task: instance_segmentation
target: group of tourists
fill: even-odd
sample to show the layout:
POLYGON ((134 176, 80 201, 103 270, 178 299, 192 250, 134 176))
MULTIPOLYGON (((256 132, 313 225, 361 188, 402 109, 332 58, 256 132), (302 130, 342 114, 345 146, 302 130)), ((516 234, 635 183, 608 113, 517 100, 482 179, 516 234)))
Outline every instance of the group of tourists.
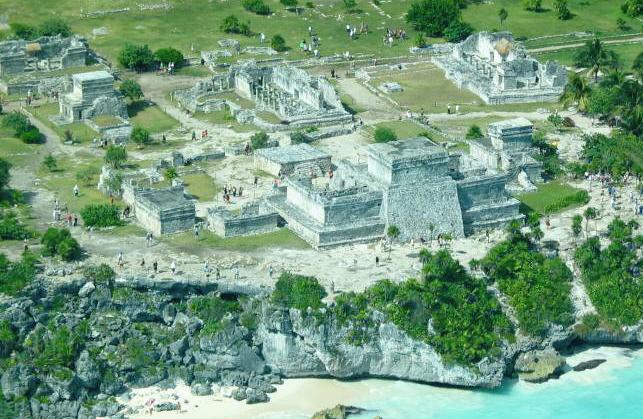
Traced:
POLYGON ((351 39, 356 39, 358 35, 363 34, 367 34, 369 29, 368 24, 364 22, 361 22, 359 28, 358 27, 347 24, 346 27, 347 36, 351 39))
POLYGON ((166 74, 170 75, 174 73, 175 69, 175 63, 173 62, 169 62, 166 67, 161 61, 159 68, 159 73, 162 74, 166 74))
POLYGON ((223 187, 223 201, 228 204, 231 203, 231 198, 234 197, 242 197, 243 195, 243 187, 241 186, 240 185, 238 189, 236 186, 229 187, 231 186, 227 185, 223 187))
MULTIPOLYGON (((202 130, 200 135, 201 139, 202 140, 207 139, 209 136, 208 130, 207 129, 203 129, 205 130, 202 130)), ((192 133, 191 137, 192 141, 196 141, 197 139, 197 135, 195 130, 193 130, 192 133)))
POLYGON ((394 41, 398 39, 403 40, 407 40, 407 35, 405 29, 397 28, 393 30, 386 28, 385 33, 383 37, 383 43, 387 46, 392 48, 394 41))

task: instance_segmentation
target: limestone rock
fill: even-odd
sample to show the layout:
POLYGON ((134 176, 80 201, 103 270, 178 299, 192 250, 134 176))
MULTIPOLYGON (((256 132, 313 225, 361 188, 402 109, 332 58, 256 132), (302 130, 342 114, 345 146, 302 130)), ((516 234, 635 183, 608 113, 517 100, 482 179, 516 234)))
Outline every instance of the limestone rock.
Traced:
POLYGON ((91 389, 97 388, 100 383, 100 379, 101 377, 99 368, 96 362, 93 361, 90 356, 88 351, 83 351, 76 361, 76 373, 82 386, 91 389))
POLYGON ((10 400, 16 398, 26 397, 33 392, 38 384, 38 380, 32 367, 21 364, 18 364, 7 369, 2 375, 0 382, 5 399, 10 400))
POLYGON ((514 368, 518 374, 519 378, 527 382, 538 383, 544 382, 551 378, 557 378, 563 372, 563 368, 566 364, 564 358, 553 349, 546 349, 544 350, 535 350, 521 354, 516 361, 514 368))
POLYGON ((246 397, 247 395, 246 402, 248 404, 254 404, 258 403, 267 402, 269 399, 265 392, 255 389, 251 388, 247 388, 246 391, 246 397))
POLYGON ((196 396, 205 396, 213 394, 213 391, 211 385, 202 383, 194 383, 191 387, 191 393, 196 396))
POLYGON ((163 403, 159 403, 154 406, 154 410, 158 412, 167 411, 174 411, 179 410, 179 405, 178 403, 170 402, 161 402, 163 403))
POLYGON ((590 369, 593 369, 607 361, 604 359, 591 359, 593 360, 584 361, 579 363, 572 368, 573 370, 578 372, 590 369))
POLYGON ((333 408, 329 409, 325 409, 321 411, 315 413, 312 417, 312 419, 346 419, 350 415, 354 415, 362 413, 366 410, 360 407, 352 406, 347 406, 339 404, 333 408))
POLYGON ((89 296, 96 288, 93 282, 87 282, 78 292, 78 296, 82 298, 85 298, 89 296))

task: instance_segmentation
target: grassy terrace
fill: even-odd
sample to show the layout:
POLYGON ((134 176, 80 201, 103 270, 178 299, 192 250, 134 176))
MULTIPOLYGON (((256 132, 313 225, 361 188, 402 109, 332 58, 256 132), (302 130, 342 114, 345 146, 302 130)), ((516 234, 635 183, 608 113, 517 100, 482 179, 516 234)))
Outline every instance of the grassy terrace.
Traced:
POLYGON ((34 156, 42 153, 40 145, 26 144, 19 139, 14 137, 12 130, 2 127, 2 117, 0 117, 0 157, 10 162, 14 166, 23 166, 27 163, 34 160, 34 156))
POLYGON ((205 173, 195 173, 182 176, 182 180, 184 181, 188 193, 195 196, 199 201, 209 201, 213 200, 221 189, 215 182, 213 178, 205 173))
POLYGON ((249 252, 272 248, 303 249, 308 248, 309 245, 288 229, 284 228, 275 232, 246 237, 242 237, 222 238, 207 230, 202 231, 197 241, 192 232, 187 232, 165 237, 161 239, 183 251, 191 252, 196 248, 201 248, 211 250, 222 250, 244 252, 249 252))
POLYGON ((88 143, 98 136, 98 133, 97 133, 84 123, 78 122, 61 126, 55 124, 49 120, 49 116, 59 115, 59 107, 57 103, 49 103, 26 108, 34 117, 57 133, 61 139, 65 139, 65 131, 69 130, 72 134, 74 141, 81 143, 88 143))
POLYGON ((161 133, 176 128, 180 125, 178 121, 166 113, 159 107, 156 105, 151 105, 144 101, 137 101, 128 104, 127 111, 132 125, 142 127, 154 134, 161 133))
POLYGON ((545 183, 538 185, 538 190, 534 192, 530 192, 519 195, 516 198, 521 201, 523 205, 527 207, 527 211, 534 211, 541 214, 548 214, 558 212, 579 206, 583 204, 582 202, 574 202, 573 198, 584 191, 559 181, 552 181, 554 182, 545 183), (559 203, 567 202, 565 205, 560 204, 558 208, 553 208, 559 203))
MULTIPOLYGON (((88 37, 93 47, 113 61, 125 41, 149 44, 152 49, 170 46, 176 47, 188 56, 197 56, 198 51, 217 48, 216 39, 232 37, 239 40, 242 46, 259 45, 258 36, 249 37, 223 34, 218 27, 225 16, 235 13, 243 22, 247 21, 255 33, 264 32, 269 39, 279 32, 292 49, 288 53, 289 58, 297 59, 304 56, 296 46, 305 35, 310 24, 321 38, 321 54, 328 55, 349 51, 354 54, 376 54, 381 57, 406 55, 415 35, 403 18, 413 0, 382 1, 377 7, 371 1, 359 0, 358 5, 363 13, 347 14, 342 0, 328 0, 316 3, 315 9, 305 9, 299 15, 285 10, 278 0, 265 0, 275 14, 268 17, 255 15, 243 9, 240 1, 220 3, 209 0, 169 1, 173 6, 172 10, 140 11, 128 0, 94 0, 80 3, 76 0, 47 1, 47 8, 38 2, 19 0, 3 0, 3 9, 11 11, 9 19, 37 25, 52 15, 60 16, 68 20, 75 31, 88 37), (396 43, 392 48, 382 48, 381 33, 386 28, 406 27, 410 40, 396 43), (370 33, 352 41, 348 40, 344 29, 346 24, 359 25, 362 21, 369 24, 370 33), (132 11, 88 19, 80 17, 80 7, 85 11, 107 10, 130 6, 132 11), (109 33, 105 36, 91 37, 91 30, 99 27, 106 27, 109 33), (193 45, 195 52, 190 52, 193 45)), ((497 0, 478 5, 472 5, 463 11, 463 18, 478 30, 502 29, 512 31, 516 36, 535 37, 579 31, 596 31, 603 35, 611 35, 623 33, 616 28, 616 19, 622 17, 633 30, 639 29, 641 23, 620 13, 620 0, 569 0, 569 7, 575 16, 563 24, 557 20, 550 1, 544 1, 545 12, 538 13, 525 11, 518 0, 497 0), (502 6, 508 11, 509 17, 501 27, 497 14, 502 6)), ((443 42, 429 38, 428 42, 443 42)))

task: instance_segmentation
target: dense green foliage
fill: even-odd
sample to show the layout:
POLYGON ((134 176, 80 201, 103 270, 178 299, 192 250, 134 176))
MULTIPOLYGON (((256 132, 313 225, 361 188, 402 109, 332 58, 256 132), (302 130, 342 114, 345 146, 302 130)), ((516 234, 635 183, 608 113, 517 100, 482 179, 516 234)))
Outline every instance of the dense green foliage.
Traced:
POLYGON ((429 36, 442 36, 446 28, 453 23, 459 21, 461 16, 458 1, 454 0, 420 0, 413 3, 407 13, 406 18, 407 22, 411 23, 414 29, 423 32, 429 36))
POLYGON ((629 171, 639 175, 643 174, 643 138, 638 138, 633 135, 629 135, 621 133, 616 133, 609 137, 602 134, 584 135, 585 143, 582 152, 582 156, 587 164, 587 170, 593 173, 603 172, 610 173, 614 176, 618 177, 629 171))
POLYGON ((94 266, 92 265, 84 267, 82 272, 86 279, 94 282, 94 284, 99 285, 105 284, 111 287, 113 284, 116 275, 112 268, 105 264, 100 264, 102 265, 94 266))
POLYGON ((600 39, 596 38, 592 40, 587 41, 585 45, 574 52, 574 62, 577 67, 586 67, 590 69, 590 73, 594 75, 596 81, 598 81, 598 73, 605 68, 617 68, 619 64, 619 59, 616 53, 612 50, 606 49, 600 39))
POLYGON ((274 50, 279 52, 283 52, 288 50, 285 39, 281 35, 277 34, 276 34, 272 37, 271 42, 271 46, 274 50))
POLYGON ((12 350, 18 346, 18 338, 9 321, 8 320, 0 321, 0 359, 8 357, 11 354, 12 350))
POLYGON ((487 275, 491 281, 495 281, 501 291, 509 297, 509 302, 514 308, 522 330, 526 333, 533 336, 540 336, 544 335, 552 323, 567 326, 573 322, 573 309, 570 296, 572 273, 560 258, 546 258, 533 246, 528 237, 522 234, 512 226, 511 238, 494 246, 480 262, 480 266, 487 275))
POLYGON ((131 137, 130 137, 133 142, 138 145, 142 146, 148 145, 153 141, 149 131, 144 128, 139 126, 135 126, 132 131, 131 137))
POLYGON ((126 44, 119 53, 117 58, 118 62, 122 67, 138 71, 145 71, 151 68, 155 61, 154 54, 148 45, 142 45, 126 44))
POLYGON ((7 161, 1 158, 0 159, 0 190, 2 190, 9 184, 10 178, 10 174, 11 164, 7 161))
POLYGON ((49 227, 40 240, 43 245, 43 254, 46 256, 60 256, 63 260, 68 261, 78 259, 81 255, 81 249, 79 244, 71 235, 68 229, 60 229, 49 227))
POLYGON ((543 10, 542 7, 542 0, 523 0, 523 6, 525 10, 536 12, 540 12, 543 10))
POLYGON ((21 139, 24 143, 31 144, 38 144, 44 142, 44 137, 36 127, 30 123, 29 119, 25 115, 18 111, 13 111, 6 115, 2 120, 2 125, 13 130, 15 137, 21 139))
POLYGON ((220 30, 226 33, 240 34, 248 36, 252 34, 252 32, 248 23, 241 22, 235 15, 229 15, 223 19, 222 24, 221 22, 220 30))
POLYGON ((465 136, 466 139, 478 139, 483 137, 484 136, 482 131, 480 127, 479 126, 474 124, 470 126, 465 136))
POLYGON ((119 87, 119 91, 126 97, 134 101, 141 99, 143 96, 142 88, 136 81, 129 79, 122 81, 119 87))
POLYGON ((127 159, 127 152, 125 148, 121 146, 114 145, 110 145, 107 149, 104 159, 106 163, 110 165, 114 168, 120 168, 127 159))
POLYGON ((24 346, 27 351, 31 356, 34 366, 43 372, 62 373, 68 372, 68 379, 71 379, 71 371, 60 370, 63 369, 73 368, 73 363, 83 346, 89 331, 89 326, 87 321, 82 321, 72 330, 66 326, 57 326, 54 322, 50 322, 47 327, 36 327, 32 333, 25 339, 24 346))
POLYGON ((634 231, 639 227, 636 222, 626 223, 619 219, 614 219, 608 227, 609 244, 602 248, 598 237, 591 237, 582 245, 578 248, 575 254, 575 260, 581 272, 583 282, 590 298, 602 321, 609 326, 616 328, 626 325, 633 325, 639 322, 643 316, 643 285, 638 274, 643 268, 643 261, 636 255, 642 245, 641 237, 634 237, 634 231))
POLYGON ((432 254, 424 250, 421 254, 423 264, 421 280, 410 279, 399 284, 386 280, 380 281, 360 294, 350 293, 338 296, 333 310, 339 323, 350 327, 349 340, 354 344, 361 344, 368 341, 368 330, 374 325, 371 315, 373 309, 385 314, 388 319, 412 337, 433 345, 446 361, 471 365, 489 356, 493 357, 499 355, 502 338, 513 339, 511 324, 502 312, 499 303, 486 289, 486 285, 482 280, 471 276, 445 249, 432 254))
POLYGON ((377 127, 374 133, 374 141, 377 143, 384 143, 394 141, 396 141, 398 138, 396 134, 392 129, 385 127, 377 127))
POLYGON ((561 164, 556 147, 548 142, 541 131, 537 131, 532 138, 532 145, 538 150, 538 154, 534 157, 543 164, 543 174, 546 179, 553 179, 562 173, 561 164))
POLYGON ((634 18, 639 16, 639 15, 643 14, 643 0, 625 0, 625 2, 621 5, 621 9, 623 13, 624 13, 630 17, 634 18))
POLYGON ((573 16, 571 12, 568 7, 568 3, 567 0, 554 0, 554 1, 553 5, 556 12, 557 18, 561 20, 567 20, 572 18, 573 16))
POLYGON ((0 240, 20 240, 31 237, 33 235, 29 229, 19 220, 14 212, 0 209, 0 240))
POLYGON ((271 14, 271 10, 269 6, 262 0, 242 0, 242 5, 245 10, 255 13, 259 15, 267 15, 271 14))
POLYGON ((309 307, 315 310, 324 306, 322 299, 327 295, 324 289, 315 278, 292 274, 288 272, 284 272, 279 277, 275 285, 275 289, 272 295, 271 299, 274 303, 291 308, 295 308, 305 312, 309 307))
POLYGON ((214 335, 225 327, 224 318, 227 313, 236 313, 240 312, 240 305, 236 300, 228 301, 216 296, 200 296, 191 299, 188 303, 189 312, 202 320, 204 324, 200 334, 209 335, 214 335))
POLYGON ((72 33, 71 26, 61 18, 53 17, 44 21, 41 25, 37 27, 17 22, 12 22, 10 25, 10 29, 16 37, 20 39, 31 40, 41 36, 53 36, 60 35, 64 37, 69 37, 72 33))
POLYGON ((268 134, 262 131, 263 132, 258 132, 252 135, 250 138, 251 145, 253 150, 256 150, 264 148, 268 145, 269 138, 268 134))
POLYGON ((621 132, 632 134, 643 139, 643 86, 640 81, 633 79, 626 79, 624 73, 618 70, 614 70, 604 77, 598 86, 592 90, 588 98, 588 103, 587 110, 590 115, 597 117, 603 121, 610 122, 614 124, 618 123, 618 127, 621 132))
POLYGON ((174 63, 176 69, 183 65, 184 58, 183 54, 178 50, 172 47, 167 47, 165 48, 161 48, 155 51, 154 56, 155 60, 160 63, 166 65, 170 63, 174 63))
POLYGON ((102 227, 117 226, 122 224, 119 214, 119 207, 112 204, 90 204, 81 209, 80 214, 83 220, 85 226, 94 227, 102 227))
POLYGON ((458 42, 462 41, 471 35, 474 31, 473 27, 469 24, 465 22, 459 21, 453 21, 444 31, 444 38, 449 42, 458 42))
POLYGON ((37 260, 33 254, 29 253, 24 253, 20 261, 14 262, 8 260, 5 255, 0 253, 0 292, 12 296, 16 295, 35 278, 36 270, 36 264, 37 260))
POLYGON ((291 132, 290 136, 291 144, 298 144, 305 143, 309 142, 309 138, 307 136, 304 132, 297 130, 299 131, 295 131, 291 132))

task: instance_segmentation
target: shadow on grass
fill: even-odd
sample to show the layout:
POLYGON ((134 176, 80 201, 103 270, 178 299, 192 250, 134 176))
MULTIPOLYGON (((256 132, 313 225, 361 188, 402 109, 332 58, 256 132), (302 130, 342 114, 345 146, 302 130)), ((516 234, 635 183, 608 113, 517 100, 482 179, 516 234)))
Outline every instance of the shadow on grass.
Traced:
POLYGON ((127 106, 127 108, 128 116, 131 118, 135 117, 139 113, 144 111, 148 108, 154 106, 152 103, 144 100, 140 100, 129 103, 127 106))

